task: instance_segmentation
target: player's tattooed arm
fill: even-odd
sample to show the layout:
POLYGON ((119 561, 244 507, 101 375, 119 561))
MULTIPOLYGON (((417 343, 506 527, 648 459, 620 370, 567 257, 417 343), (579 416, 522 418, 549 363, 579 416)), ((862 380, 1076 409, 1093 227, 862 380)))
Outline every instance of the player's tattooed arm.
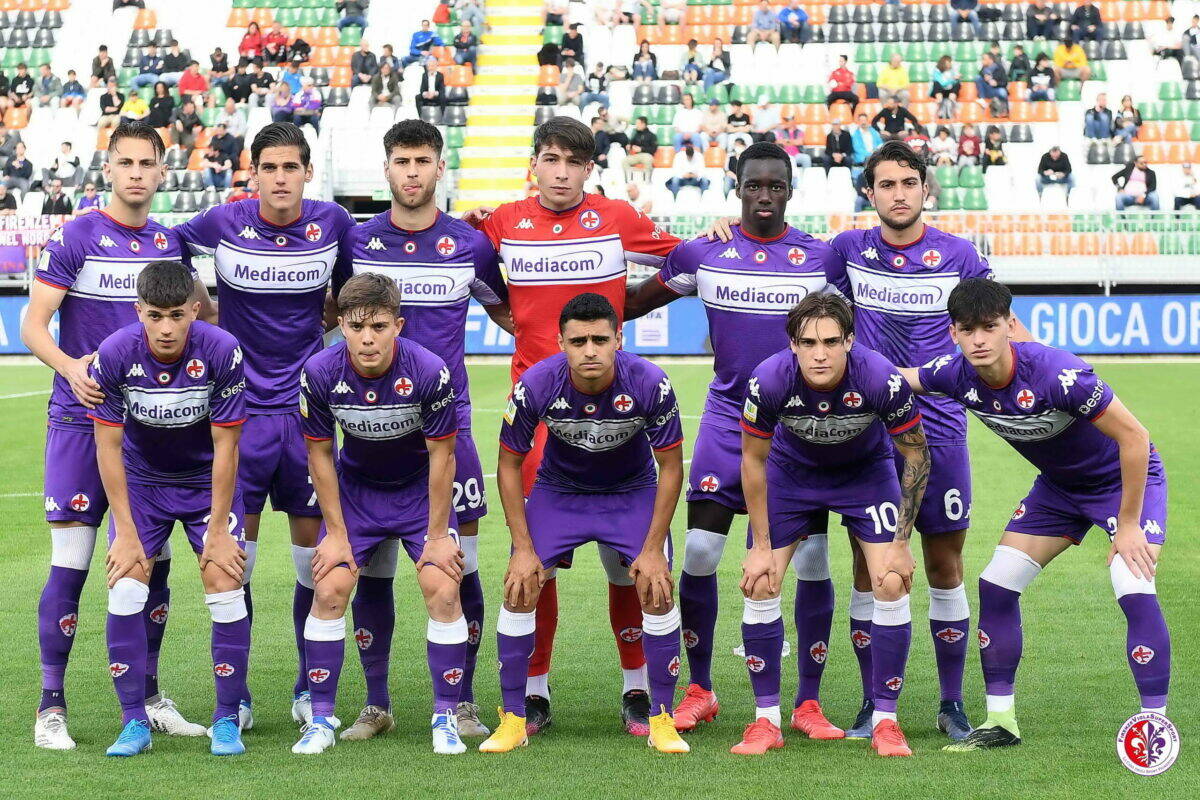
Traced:
POLYGON ((927 485, 930 472, 930 462, 927 443, 922 423, 918 421, 914 426, 893 437, 894 444, 905 460, 901 478, 901 501, 898 515, 895 541, 908 541, 927 485))
POLYGON ((515 324, 512 318, 511 308, 508 302, 502 302, 494 305, 485 305, 484 308, 489 317, 496 325, 509 334, 515 334, 515 324))

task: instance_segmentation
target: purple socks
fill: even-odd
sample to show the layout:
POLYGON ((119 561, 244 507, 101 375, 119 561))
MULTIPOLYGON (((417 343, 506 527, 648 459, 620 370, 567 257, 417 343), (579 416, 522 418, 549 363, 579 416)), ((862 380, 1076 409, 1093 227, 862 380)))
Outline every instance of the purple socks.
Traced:
POLYGON ((514 612, 502 607, 497 621, 497 636, 500 679, 503 709, 520 717, 525 717, 525 691, 529 662, 533 652, 536 626, 535 612, 514 612))
POLYGON ((871 632, 872 686, 876 713, 895 713, 899 696, 904 682, 905 671, 911 639, 911 616, 909 596, 893 601, 875 600, 871 632))
POLYGON ((781 664, 784 629, 781 613, 781 603, 779 597, 765 600, 744 600, 742 631, 746 663, 757 708, 778 707, 780 700, 781 664))
POLYGON ((832 579, 826 578, 822 580, 798 580, 794 611, 794 617, 797 630, 799 683, 795 701, 796 708, 807 700, 819 700, 819 689, 828 654, 828 644, 831 631, 835 599, 832 579))
POLYGON ((642 647, 646 662, 647 674, 650 688, 651 716, 659 715, 664 709, 669 714, 673 709, 674 695, 680 669, 680 612, 678 606, 674 606, 663 615, 653 615, 643 612, 642 627, 642 647))
POLYGON ((433 712, 437 714, 455 711, 461 696, 461 684, 464 678, 467 643, 467 621, 462 616, 451 622, 441 622, 429 619, 427 623, 427 659, 433 686, 433 712))
POLYGON ((962 683, 965 666, 969 629, 969 608, 964 585, 960 585, 952 589, 929 588, 929 620, 940 686, 940 698, 944 701, 962 701, 962 683))
POLYGON ((52 566, 40 599, 38 609, 38 628, 42 675, 42 696, 39 706, 39 712, 50 707, 66 707, 64 684, 66 667, 78 624, 79 600, 88 572, 83 570, 52 566))
POLYGON ((679 584, 679 606, 683 630, 682 639, 686 652, 689 668, 690 682, 698 685, 707 690, 712 690, 711 668, 713 659, 713 647, 718 611, 718 588, 716 573, 700 576, 692 575, 685 570, 681 574, 679 584))
POLYGON ((361 575, 351 604, 354 628, 354 640, 358 650, 366 681, 367 696, 366 704, 386 709, 390 708, 390 695, 388 685, 389 663, 395 620, 393 578, 374 577, 361 575))

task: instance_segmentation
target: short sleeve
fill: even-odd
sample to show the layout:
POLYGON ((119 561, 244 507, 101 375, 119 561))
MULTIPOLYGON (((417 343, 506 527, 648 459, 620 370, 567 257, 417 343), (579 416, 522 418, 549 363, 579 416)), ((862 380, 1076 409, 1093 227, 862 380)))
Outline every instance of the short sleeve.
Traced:
POLYGON ((973 242, 969 242, 963 249, 963 265, 960 272, 962 280, 977 278, 994 279, 994 273, 987 260, 973 242))
POLYGON ((126 409, 124 400, 123 381, 124 370, 119 349, 107 341, 101 343, 89 368, 89 374, 99 385, 105 399, 96 407, 89 410, 87 417, 103 424, 114 426, 121 426, 125 424, 126 409))
POLYGON ((1096 374, 1088 363, 1073 355, 1064 353, 1058 369, 1047 381, 1044 389, 1052 406, 1077 418, 1092 421, 1100 417, 1108 408, 1115 396, 1110 386, 1096 374))
POLYGON ((456 434, 458 430, 458 418, 454 401, 455 394, 449 369, 440 358, 427 364, 423 381, 424 387, 421 398, 422 430, 424 437, 432 440, 443 439, 456 434))
POLYGON ((210 402, 210 424, 224 427, 239 425, 246 420, 245 391, 245 381, 242 348, 233 342, 231 347, 225 347, 221 359, 221 365, 216 374, 210 402))
POLYGON ((508 298, 507 287, 501 274, 497 250, 486 236, 475 232, 472 236, 472 251, 475 274, 471 284, 471 296, 482 305, 489 306, 506 302, 508 298))
POLYGON ((649 217, 624 201, 615 201, 614 207, 621 216, 619 230, 627 261, 650 266, 660 266, 663 261, 680 243, 679 239, 665 231, 649 217))
POLYGON ((929 393, 953 397, 956 389, 955 376, 959 374, 962 356, 952 353, 947 353, 931 360, 918 369, 918 375, 921 386, 929 393))
POLYGON ((741 424, 742 429, 751 435, 761 438, 772 438, 781 412, 781 394, 775 385, 774 371, 771 366, 774 356, 757 366, 748 381, 743 401, 741 424))
POLYGON ((657 279, 670 290, 680 295, 688 295, 695 294, 697 287, 697 271, 699 263, 700 240, 692 240, 673 249, 667 256, 657 275, 657 279))
POLYGON ((353 254, 359 228, 355 226, 344 232, 339 239, 336 257, 332 272, 332 291, 334 298, 338 296, 342 287, 353 275, 353 254))
POLYGON ((82 241, 75 241, 73 234, 82 237, 76 226, 63 225, 54 231, 41 253, 34 276, 36 280, 53 287, 64 290, 71 289, 83 264, 82 241))
POLYGON ((677 399, 668 376, 660 370, 656 376, 658 380, 652 385, 647 387, 648 408, 645 431, 651 447, 657 451, 668 450, 682 443, 683 436, 677 399))
POLYGON ((502 224, 496 212, 500 209, 496 209, 493 213, 487 216, 477 227, 487 238, 492 243, 493 249, 499 250, 501 239, 502 224))
POLYGON ((845 252, 851 245, 846 232, 835 237, 830 243, 831 256, 826 263, 826 273, 827 281, 849 302, 853 304, 854 300, 846 266, 847 257, 845 252))
POLYGON ((319 369, 315 369, 311 358, 302 369, 300 377, 300 408, 303 437, 312 440, 330 440, 334 438, 335 426, 333 415, 327 401, 327 394, 319 369))
POLYGON ((536 407, 536 400, 529 386, 523 378, 515 384, 504 413, 500 433, 500 443, 503 448, 517 454, 525 454, 531 450, 535 431, 540 415, 536 407))
POLYGON ((906 379, 893 367, 885 379, 879 378, 879 383, 874 389, 873 405, 877 416, 882 420, 890 435, 898 435, 914 427, 922 418, 913 393, 906 379))
POLYGON ((174 228, 183 241, 188 252, 192 255, 213 255, 220 241, 220 233, 226 208, 233 208, 233 206, 213 206, 174 228))

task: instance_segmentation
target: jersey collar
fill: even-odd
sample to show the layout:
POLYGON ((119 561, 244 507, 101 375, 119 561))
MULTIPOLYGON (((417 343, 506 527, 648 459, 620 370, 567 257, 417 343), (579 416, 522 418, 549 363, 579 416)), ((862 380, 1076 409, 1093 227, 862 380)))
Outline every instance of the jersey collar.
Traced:
POLYGON ((995 391, 1002 390, 1011 385, 1017 371, 1018 357, 1017 351, 1014 345, 1010 341, 1010 351, 1012 358, 1012 366, 1008 378, 1003 384, 996 386, 989 384, 983 379, 983 383, 990 389, 995 391))
POLYGON ((588 192, 583 192, 579 203, 569 208, 556 211, 547 207, 542 202, 540 192, 536 199, 538 206, 544 211, 552 214, 561 215, 568 214, 578 209, 586 203, 588 198, 588 192))
POLYGON ((109 213, 107 209, 99 209, 99 213, 101 214, 115 224, 125 229, 139 231, 144 229, 149 222, 149 219, 140 226, 134 226, 128 225, 117 220, 109 213))
POLYGON ((769 238, 762 238, 749 233, 743 225, 739 225, 737 228, 745 238, 763 244, 775 242, 780 240, 786 236, 791 230, 791 226, 785 223, 783 231, 777 236, 769 238))
POLYGON ((424 228, 411 230, 402 228, 394 223, 390 209, 387 213, 387 220, 392 229, 404 234, 413 235, 425 232, 435 227, 441 219, 442 213, 439 209, 435 209, 436 213, 434 221, 428 226, 424 228))

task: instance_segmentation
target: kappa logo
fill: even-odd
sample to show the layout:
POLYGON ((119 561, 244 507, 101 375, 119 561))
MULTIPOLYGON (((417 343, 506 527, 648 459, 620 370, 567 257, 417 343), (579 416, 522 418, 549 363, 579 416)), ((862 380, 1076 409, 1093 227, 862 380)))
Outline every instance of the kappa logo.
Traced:
POLYGON ((534 225, 530 218, 522 218, 514 227, 515 229, 524 230, 530 230, 534 228, 534 225))
POLYGON ((439 370, 438 381, 434 391, 439 390, 444 386, 450 382, 451 376, 448 367, 444 366, 439 370))
POLYGON ((760 386, 757 377, 750 377, 747 387, 749 392, 753 397, 761 399, 760 392, 760 386))
POLYGON ((474 645, 479 643, 481 636, 481 623, 477 620, 472 620, 468 622, 468 644, 474 645))
MULTIPOLYGON (((300 375, 300 384, 302 388, 308 392, 309 388, 307 377, 307 372, 302 371, 300 375)), ((240 354, 240 347, 239 352, 240 354)))
POLYGON ((1155 651, 1151 648, 1144 645, 1139 645, 1130 651, 1130 658, 1140 665, 1148 664, 1155 657, 1155 651))
POLYGON ((551 410, 569 410, 571 407, 569 402, 565 398, 559 397, 555 401, 550 407, 551 410))
POLYGON ((464 672, 461 668, 452 668, 446 670, 442 673, 442 677, 447 684, 456 685, 462 680, 464 672))
POLYGON ((720 481, 714 474, 706 474, 701 480, 698 485, 700 491, 708 493, 716 492, 720 487, 720 481))
POLYGON ((102 235, 99 241, 99 245, 103 247, 116 247, 116 243, 107 235, 102 235))
POLYGON ((373 236, 369 241, 365 247, 365 249, 373 251, 382 251, 386 249, 378 236, 373 236))
POLYGON ((964 394, 964 399, 968 402, 977 404, 981 402, 977 390, 973 387, 964 394))
POLYGON ((1155 520, 1146 520, 1143 525, 1142 529, 1144 534, 1158 536, 1163 534, 1163 530, 1160 524, 1155 520))
POLYGON ((108 667, 111 677, 115 679, 124 675, 130 669, 129 664, 121 662, 111 662, 108 667))
POLYGON ((884 684, 888 689, 894 692, 899 692, 903 685, 904 679, 899 676, 893 676, 893 677, 885 681, 884 684))
POLYGON ((523 384, 523 382, 518 381, 514 386, 512 394, 512 400, 523 405, 525 404, 526 388, 523 384))
POLYGON ((904 383, 904 378, 899 374, 892 373, 888 378, 889 398, 890 399, 894 398, 896 394, 900 391, 904 383))
POLYGON ((1084 370, 1076 368, 1064 368, 1059 374, 1058 379, 1063 389, 1065 395, 1068 393, 1070 388, 1076 384, 1079 374, 1084 370))
POLYGON ((950 627, 946 627, 933 634, 939 639, 950 644, 956 643, 965 637, 965 633, 958 629, 950 627))
POLYGON ((353 393, 353 390, 343 381, 338 381, 332 390, 332 394, 348 394, 353 393))
POLYGON ((257 232, 251 227, 247 225, 243 227, 242 231, 238 235, 239 237, 247 240, 260 238, 257 232))
POLYGON ((826 642, 822 641, 818 641, 809 647, 809 654, 813 661, 819 664, 826 662, 828 651, 826 642))
POLYGON ((71 499, 69 503, 71 510, 78 512, 87 511, 90 507, 90 499, 85 493, 76 493, 71 499))
POLYGON ((54 498, 47 495, 44 500, 44 507, 46 512, 56 511, 60 511, 61 508, 54 498))
POLYGON ((315 223, 311 223, 305 227, 305 236, 307 240, 314 243, 320 241, 322 234, 322 230, 320 226, 315 223))
POLYGON ((198 379, 203 377, 205 373, 205 366, 202 360, 193 357, 186 365, 186 371, 189 376, 194 379, 198 379))
POLYGON ((859 629, 854 629, 851 634, 851 640, 853 645, 858 649, 864 649, 870 645, 872 638, 869 632, 859 629))
POLYGON ((954 358, 954 354, 945 354, 934 359, 925 364, 923 368, 928 369, 932 369, 935 374, 948 364, 954 358))
POLYGON ((455 239, 449 236, 443 236, 437 240, 435 247, 439 254, 447 257, 453 255, 457 249, 457 244, 455 239))
POLYGON ((672 659, 667 666, 667 670, 672 677, 678 676, 680 670, 681 662, 680 656, 676 655, 672 659))
POLYGON ((370 648, 374 641, 374 634, 366 628, 360 627, 355 630, 354 637, 356 643, 359 649, 364 651, 370 648))
POLYGON ((878 252, 873 246, 861 251, 861 255, 865 258, 871 260, 878 260, 879 256, 878 252))
POLYGON ((990 644, 991 640, 989 635, 984 630, 980 628, 977 633, 978 635, 978 640, 980 649, 986 649, 990 644))
POLYGON ((792 395, 787 401, 784 406, 784 408, 804 407, 804 403, 801 397, 797 395, 792 395))
POLYGON ((143 367, 140 363, 136 363, 131 366, 126 375, 127 378, 138 377, 147 377, 143 367))
POLYGON ((747 668, 752 672, 757 673, 762 672, 766 665, 765 660, 755 655, 747 655, 745 660, 747 668))
POLYGON ((78 617, 76 613, 72 612, 61 617, 58 621, 58 625, 62 633, 67 637, 73 637, 76 633, 78 621, 78 617))
POLYGON ((236 668, 231 664, 227 662, 221 662, 214 665, 214 674, 218 677, 229 677, 235 674, 236 668))
POLYGON ((403 397, 411 396, 414 386, 412 381, 406 377, 401 376, 394 383, 394 389, 397 394, 403 397))
POLYGON ((729 259, 739 259, 740 255, 735 247, 731 246, 724 250, 718 258, 729 259))
POLYGON ((169 605, 166 603, 161 603, 150 612, 149 617, 152 622, 159 625, 164 625, 167 621, 169 613, 169 605))
POLYGON ((1016 396, 1016 402, 1019 407, 1025 410, 1028 410, 1032 408, 1036 399, 1035 395, 1027 388, 1023 388, 1016 396))
MULTIPOLYGON (((241 363, 243 359, 243 354, 240 346, 236 346, 232 354, 230 364, 231 368, 235 367, 241 363)), ((303 378, 303 372, 302 374, 302 380, 303 378)))
POLYGON ((633 643, 641 640, 643 633, 642 627, 631 627, 622 628, 618 635, 621 639, 628 643, 633 643))
POLYGON ((312 669, 308 670, 307 676, 309 681, 313 683, 324 683, 330 676, 330 671, 323 668, 317 667, 312 669))
POLYGON ((658 385, 658 393, 659 391, 658 399, 660 403, 668 397, 672 390, 672 386, 669 378, 665 377, 658 385))
POLYGON ((686 649, 691 649, 698 645, 701 639, 693 629, 682 629, 682 641, 686 649))
POLYGON ((64 233, 64 229, 60 226, 51 234, 49 241, 57 243, 61 245, 65 244, 64 233))

